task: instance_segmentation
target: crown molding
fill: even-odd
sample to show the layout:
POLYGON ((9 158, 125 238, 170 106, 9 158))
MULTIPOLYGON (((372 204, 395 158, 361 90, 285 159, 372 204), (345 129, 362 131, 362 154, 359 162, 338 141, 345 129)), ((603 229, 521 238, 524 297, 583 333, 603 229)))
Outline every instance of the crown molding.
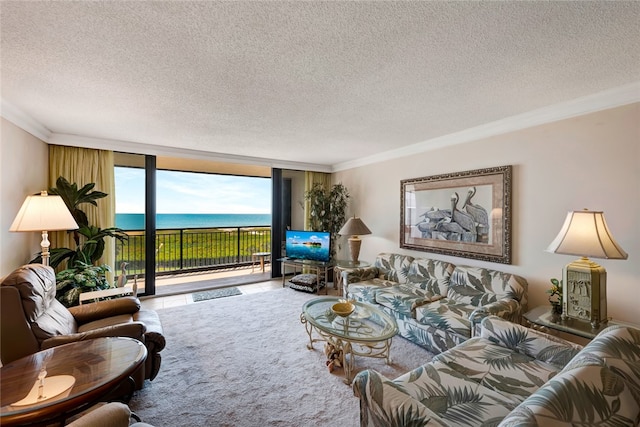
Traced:
POLYGON ((469 142, 574 117, 630 104, 640 102, 640 81, 561 103, 503 119, 418 143, 355 160, 333 165, 332 172, 345 170, 418 154, 432 150, 469 142))
POLYGON ((308 163, 290 162, 279 160, 227 154, 149 144, 117 140, 94 138, 68 134, 53 133, 49 139, 48 144, 108 150, 144 155, 169 156, 221 162, 263 166, 274 168, 322 172, 331 173, 331 166, 308 163))
POLYGON ((48 141, 52 134, 50 130, 19 108, 12 104, 2 99, 0 102, 0 108, 1 110, 0 115, 10 122, 44 142, 48 142, 48 141))
POLYGON ((324 172, 336 172, 417 154, 432 150, 469 142, 599 111, 640 102, 640 81, 576 99, 496 121, 393 150, 351 161, 331 165, 282 161, 282 160, 235 155, 133 142, 86 137, 75 135, 54 133, 39 122, 14 105, 4 100, 0 100, 1 106, 0 115, 22 129, 49 144, 65 145, 88 148, 105 149, 130 153, 203 159, 214 161, 265 166, 275 168, 324 172))

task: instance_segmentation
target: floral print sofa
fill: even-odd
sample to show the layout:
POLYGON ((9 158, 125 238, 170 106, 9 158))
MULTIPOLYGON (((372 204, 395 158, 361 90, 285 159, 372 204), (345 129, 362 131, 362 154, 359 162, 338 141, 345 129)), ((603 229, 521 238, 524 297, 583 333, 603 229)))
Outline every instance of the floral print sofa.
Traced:
POLYGON ((437 354, 471 338, 474 327, 485 317, 492 314, 520 324, 522 314, 526 312, 528 283, 524 278, 499 271, 477 267, 457 266, 447 262, 426 258, 415 258, 410 256, 390 253, 380 253, 371 267, 346 270, 342 274, 345 296, 351 298, 376 305, 397 319, 400 335, 437 354))
POLYGON ((380 426, 498 426, 502 427, 545 426, 637 426, 640 421, 640 330, 618 325, 607 328, 583 348, 578 345, 504 320, 493 315, 483 319, 480 326, 480 335, 434 357, 432 361, 391 381, 371 369, 357 374, 353 382, 354 394, 360 399, 361 427, 380 426))

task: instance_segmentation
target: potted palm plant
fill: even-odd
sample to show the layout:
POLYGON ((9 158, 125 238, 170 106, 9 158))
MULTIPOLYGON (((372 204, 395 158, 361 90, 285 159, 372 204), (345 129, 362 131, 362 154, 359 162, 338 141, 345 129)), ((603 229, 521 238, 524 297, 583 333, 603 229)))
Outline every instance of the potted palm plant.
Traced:
POLYGON ((305 199, 310 202, 310 227, 311 231, 327 231, 331 233, 331 259, 335 258, 337 237, 340 230, 346 221, 346 212, 349 195, 347 188, 341 183, 333 185, 329 190, 319 183, 315 183, 309 191, 305 192, 305 199))
MULTIPOLYGON (((107 265, 100 266, 96 265, 105 252, 105 238, 113 238, 123 241, 129 237, 120 229, 115 227, 103 228, 89 224, 87 215, 81 208, 83 204, 97 205, 97 200, 107 197, 106 193, 94 190, 95 183, 90 183, 78 188, 77 183, 71 183, 61 175, 56 181, 56 187, 51 188, 48 193, 58 195, 62 198, 78 225, 78 229, 72 231, 76 248, 55 248, 50 251, 50 266, 56 269, 63 266, 67 267, 56 274, 57 286, 56 298, 67 307, 78 304, 80 293, 89 291, 102 290, 111 287, 105 275, 111 268, 107 265)), ((41 255, 30 262, 41 262, 41 255)))

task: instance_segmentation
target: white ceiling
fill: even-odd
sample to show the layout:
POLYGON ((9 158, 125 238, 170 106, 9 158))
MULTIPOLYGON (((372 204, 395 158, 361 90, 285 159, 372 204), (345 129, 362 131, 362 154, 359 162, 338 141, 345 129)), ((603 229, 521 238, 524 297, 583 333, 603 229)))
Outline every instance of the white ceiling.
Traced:
POLYGON ((19 111, 43 128, 50 142, 71 141, 78 137, 94 138, 107 148, 127 147, 133 152, 148 152, 153 147, 170 147, 226 157, 270 162, 312 164, 331 169, 363 157, 382 158, 400 149, 426 148, 440 137, 623 86, 640 93, 640 3, 635 1, 551 2, 312 2, 174 1, 80 2, 1 1, 0 6, 1 41, 0 50, 3 111, 19 111))

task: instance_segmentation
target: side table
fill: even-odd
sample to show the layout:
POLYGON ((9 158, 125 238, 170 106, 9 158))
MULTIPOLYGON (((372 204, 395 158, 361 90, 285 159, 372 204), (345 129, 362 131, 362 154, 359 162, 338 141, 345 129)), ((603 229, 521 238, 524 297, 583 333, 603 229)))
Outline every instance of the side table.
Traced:
POLYGON ((0 368, 0 424, 4 426, 33 425, 48 425, 56 422, 61 424, 67 418, 88 408, 117 388, 127 386, 133 392, 135 385, 130 375, 143 363, 147 355, 146 347, 140 342, 132 338, 116 337, 107 337, 71 343, 44 350, 9 363, 0 368), (55 387, 61 378, 72 380, 64 389, 55 387), (39 389, 39 373, 45 378, 41 393, 39 389))
POLYGON ((551 306, 539 306, 524 314, 524 318, 530 323, 545 332, 545 328, 570 334, 587 339, 592 339, 603 330, 612 325, 624 325, 639 328, 640 326, 629 323, 618 321, 611 319, 607 322, 603 323, 597 328, 593 328, 589 322, 580 321, 572 318, 562 319, 560 315, 551 314, 551 306))
POLYGON ((342 272, 360 268, 370 267, 371 263, 364 261, 339 260, 335 262, 334 270, 334 280, 335 286, 340 292, 340 294, 343 294, 343 285, 342 272))

